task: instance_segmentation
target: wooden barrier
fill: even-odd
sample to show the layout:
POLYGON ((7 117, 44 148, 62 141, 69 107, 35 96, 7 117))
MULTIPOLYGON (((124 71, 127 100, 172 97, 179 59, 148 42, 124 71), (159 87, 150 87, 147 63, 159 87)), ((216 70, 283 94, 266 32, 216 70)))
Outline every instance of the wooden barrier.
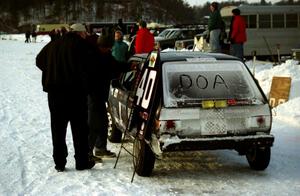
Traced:
POLYGON ((291 77, 278 77, 274 76, 272 80, 271 88, 269 96, 269 103, 272 108, 273 108, 287 101, 289 97, 290 90, 291 84, 291 77))

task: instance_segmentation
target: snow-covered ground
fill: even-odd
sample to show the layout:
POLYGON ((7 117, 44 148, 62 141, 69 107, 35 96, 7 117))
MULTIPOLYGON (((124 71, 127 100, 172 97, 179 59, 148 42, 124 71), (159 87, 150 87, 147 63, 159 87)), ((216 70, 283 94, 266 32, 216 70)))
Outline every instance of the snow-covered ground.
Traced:
MULTIPOLYGON (((116 169, 114 169, 115 159, 106 159, 102 164, 98 164, 92 169, 88 171, 75 171, 74 154, 70 130, 68 130, 67 140, 69 149, 67 171, 59 173, 55 171, 52 158, 52 150, 49 115, 46 93, 42 92, 41 79, 41 73, 35 65, 35 57, 44 45, 49 41, 49 37, 38 37, 37 43, 24 44, 25 36, 23 34, 10 36, 10 40, 0 40, 0 160, 0 195, 223 195, 299 195, 300 191, 300 73, 300 65, 295 61, 290 61, 274 67, 269 63, 257 62, 255 66, 255 74, 266 94, 269 94, 272 76, 292 76, 292 83, 289 101, 279 106, 273 110, 274 115, 272 133, 276 137, 272 151, 270 166, 264 171, 254 171, 249 168, 246 158, 238 155, 236 151, 226 150, 167 153, 163 159, 157 161, 151 177, 141 177, 136 174, 133 183, 130 182, 133 172, 131 156, 123 150, 116 169)), ((108 143, 109 147, 114 153, 119 151, 121 145, 108 143)), ((250 60, 247 64, 253 71, 253 64, 250 60)))

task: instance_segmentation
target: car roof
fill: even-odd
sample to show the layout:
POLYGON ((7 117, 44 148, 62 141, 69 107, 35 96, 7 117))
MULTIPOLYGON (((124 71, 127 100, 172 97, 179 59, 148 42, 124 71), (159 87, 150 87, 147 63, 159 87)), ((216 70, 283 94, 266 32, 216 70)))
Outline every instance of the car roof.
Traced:
MULTIPOLYGON (((199 59, 203 59, 214 58, 217 60, 240 60, 236 57, 225 54, 219 53, 205 53, 197 51, 167 51, 165 52, 160 52, 160 57, 162 62, 181 61, 187 61, 187 59, 197 58, 199 59)), ((138 59, 146 59, 148 55, 149 54, 146 53, 142 54, 136 54, 131 57, 131 60, 138 59)))

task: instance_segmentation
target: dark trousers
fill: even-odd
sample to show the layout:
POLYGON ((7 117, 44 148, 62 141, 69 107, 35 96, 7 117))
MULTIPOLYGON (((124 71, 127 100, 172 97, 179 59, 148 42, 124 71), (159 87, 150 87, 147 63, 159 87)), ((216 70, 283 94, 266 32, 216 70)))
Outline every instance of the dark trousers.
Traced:
POLYGON ((50 111, 51 123, 51 127, 53 147, 53 156, 55 164, 59 166, 65 166, 68 153, 66 142, 66 135, 68 122, 70 122, 72 134, 75 153, 74 158, 75 156, 76 165, 85 165, 88 161, 88 137, 89 131, 87 121, 88 116, 87 109, 87 97, 85 94, 74 92, 48 92, 48 102, 50 111))
POLYGON ((92 152, 93 148, 96 147, 100 149, 105 149, 106 151, 107 144, 107 140, 108 128, 107 130, 108 123, 108 119, 106 107, 105 102, 105 98, 104 100, 103 95, 89 95, 88 98, 88 107, 89 115, 88 119, 90 131, 89 140, 90 152, 92 152))
POLYGON ((242 61, 243 59, 243 55, 244 51, 243 48, 243 44, 236 43, 232 43, 234 44, 231 44, 231 49, 230 47, 231 53, 231 55, 235 56, 241 59, 242 61))

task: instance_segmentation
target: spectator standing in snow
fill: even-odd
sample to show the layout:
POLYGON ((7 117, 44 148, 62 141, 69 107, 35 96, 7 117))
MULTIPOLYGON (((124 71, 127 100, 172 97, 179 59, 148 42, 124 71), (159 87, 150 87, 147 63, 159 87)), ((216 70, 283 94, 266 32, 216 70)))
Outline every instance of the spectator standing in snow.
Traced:
POLYGON ((212 2, 210 6, 210 16, 208 22, 209 37, 209 41, 211 52, 221 52, 220 40, 220 36, 222 25, 222 20, 218 7, 219 4, 216 2, 212 2))
POLYGON ((31 42, 30 36, 31 34, 29 30, 25 32, 25 43, 27 43, 31 42))
POLYGON ((112 152, 107 149, 108 127, 108 119, 106 107, 106 103, 108 98, 110 82, 112 79, 119 75, 121 71, 127 70, 127 64, 122 65, 117 62, 112 55, 111 49, 112 47, 110 39, 108 36, 101 35, 98 39, 97 42, 99 49, 99 53, 97 57, 98 66, 92 67, 90 80, 91 78, 90 92, 88 97, 89 115, 88 119, 90 130, 89 140, 90 154, 99 158, 111 158, 117 155, 113 152, 112 152))
POLYGON ((33 30, 31 35, 32 37, 32 42, 35 43, 36 43, 37 33, 33 30))
POLYGON ((146 25, 147 25, 145 21, 141 20, 139 23, 139 29, 137 32, 135 43, 135 53, 139 54, 140 53, 147 53, 151 52, 154 48, 154 37, 152 33, 147 29, 146 25))
POLYGON ((120 62, 126 63, 128 58, 128 46, 123 40, 123 33, 119 30, 118 29, 115 33, 115 39, 114 44, 112 48, 112 54, 115 59, 120 62))
POLYGON ((68 123, 70 122, 75 153, 75 169, 80 170, 90 169, 95 165, 95 161, 89 158, 88 133, 89 135, 88 120, 87 95, 89 87, 88 84, 88 66, 93 64, 93 54, 96 54, 85 39, 86 33, 85 27, 81 24, 73 24, 70 32, 63 36, 48 43, 40 52, 36 58, 36 64, 38 68, 42 70, 42 80, 43 90, 48 93, 48 102, 50 113, 53 150, 53 157, 55 165, 55 169, 59 172, 64 171, 67 160, 68 152, 66 142, 66 135, 68 123))
POLYGON ((235 56, 243 60, 243 56, 244 52, 243 45, 246 41, 247 40, 246 33, 246 24, 244 19, 241 15, 240 17, 240 10, 236 8, 232 10, 232 14, 233 14, 231 22, 229 36, 229 40, 231 44, 230 51, 231 55, 235 56))

